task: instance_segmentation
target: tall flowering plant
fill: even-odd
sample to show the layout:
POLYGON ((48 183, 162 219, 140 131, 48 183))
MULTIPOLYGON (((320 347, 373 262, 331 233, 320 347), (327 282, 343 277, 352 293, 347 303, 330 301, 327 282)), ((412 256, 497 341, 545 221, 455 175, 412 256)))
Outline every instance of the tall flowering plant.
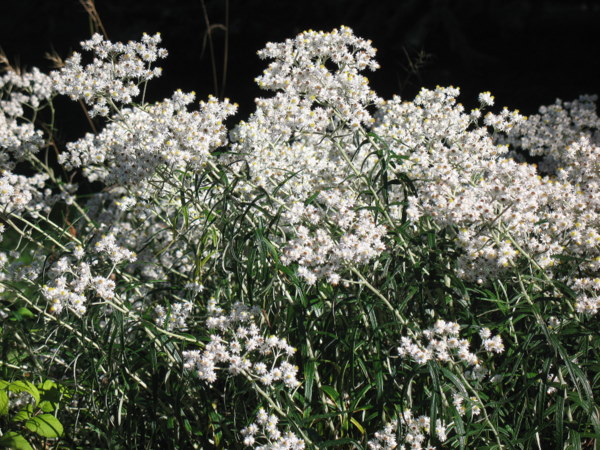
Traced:
MULTIPOLYGON (((600 120, 590 96, 545 107, 529 118, 508 109, 496 111, 491 93, 481 93, 478 108, 468 110, 457 102, 458 88, 423 89, 414 100, 382 99, 370 88, 363 71, 378 69, 372 44, 345 27, 328 32, 307 31, 281 43, 268 43, 258 56, 271 61, 256 83, 273 94, 256 100, 255 112, 234 124, 235 104, 212 97, 196 103, 194 94, 177 90, 163 101, 146 102, 148 82, 162 74, 155 62, 167 56, 159 36, 144 35, 139 42, 115 43, 95 34, 56 71, 23 73, 9 67, 0 80, 0 269, 0 313, 2 317, 3 379, 55 380, 62 388, 51 410, 65 431, 32 439, 62 439, 66 446, 289 449, 324 448, 544 447, 556 443, 584 446, 600 436, 598 373, 599 334, 593 324, 599 308, 597 162, 600 120), (61 142, 55 128, 57 95, 81 102, 93 129, 71 142, 61 142), (96 182, 103 187, 86 196, 74 180, 96 182)), ((12 399, 0 397, 0 422, 12 399)))

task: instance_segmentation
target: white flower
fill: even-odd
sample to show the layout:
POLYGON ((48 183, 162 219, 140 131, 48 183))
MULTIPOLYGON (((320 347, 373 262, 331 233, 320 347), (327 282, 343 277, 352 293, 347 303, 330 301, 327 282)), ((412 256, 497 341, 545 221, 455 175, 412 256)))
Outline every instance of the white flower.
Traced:
POLYGON ((153 36, 143 34, 141 42, 113 43, 103 39, 102 35, 95 33, 90 40, 81 42, 82 48, 95 54, 94 60, 88 65, 82 66, 82 57, 79 53, 75 53, 65 61, 65 67, 51 74, 54 88, 60 93, 68 96, 75 100, 81 99, 91 106, 90 116, 96 115, 107 116, 110 111, 109 105, 116 103, 129 104, 140 92, 138 85, 160 75, 160 69, 151 69, 149 64, 157 59, 166 57, 166 50, 157 47, 161 40, 160 33, 153 36))
POLYGON ((491 94, 490 92, 484 92, 479 94, 479 100, 483 107, 487 107, 495 105, 494 104, 494 98, 491 94))

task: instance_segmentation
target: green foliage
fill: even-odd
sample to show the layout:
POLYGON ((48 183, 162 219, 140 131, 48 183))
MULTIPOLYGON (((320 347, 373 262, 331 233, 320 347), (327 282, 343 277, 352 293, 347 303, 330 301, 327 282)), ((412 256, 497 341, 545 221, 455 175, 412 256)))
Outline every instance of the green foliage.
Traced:
POLYGON ((31 443, 39 444, 47 439, 61 438, 65 432, 63 426, 56 416, 61 399, 70 397, 67 391, 53 381, 46 380, 37 386, 26 380, 6 381, 0 379, 0 426, 3 431, 9 429, 0 438, 0 447, 13 448, 19 450, 33 449, 31 443), (19 398, 15 407, 11 403, 15 398, 19 398))

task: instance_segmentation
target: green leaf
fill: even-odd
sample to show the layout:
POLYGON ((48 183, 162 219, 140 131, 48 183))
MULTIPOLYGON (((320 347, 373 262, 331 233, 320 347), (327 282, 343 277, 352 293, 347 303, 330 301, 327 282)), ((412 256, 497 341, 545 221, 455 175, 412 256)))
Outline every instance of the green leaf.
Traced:
POLYGON ((310 402, 312 398, 312 394, 314 382, 316 365, 316 362, 312 360, 308 360, 304 367, 304 374, 305 396, 306 400, 310 402))
POLYGON ((582 448, 581 436, 578 432, 574 430, 570 430, 569 433, 568 448, 582 448))
POLYGON ((35 315, 32 311, 25 307, 21 307, 16 311, 15 312, 16 315, 21 318, 33 318, 36 316, 35 315))
POLYGON ((50 414, 42 414, 32 418, 25 423, 25 425, 30 431, 34 432, 43 437, 50 438, 54 438, 62 436, 64 430, 62 425, 57 418, 50 414))
POLYGON ((318 192, 318 191, 306 198, 305 202, 304 200, 304 205, 306 206, 314 202, 314 201, 318 196, 320 192, 318 192))
POLYGON ((33 406, 31 405, 26 405, 25 407, 12 416, 11 420, 14 422, 18 422, 22 421, 27 420, 33 416, 33 406))
POLYGON ((50 380, 46 380, 40 385, 38 387, 40 391, 40 402, 37 406, 44 412, 53 412, 57 407, 61 397, 61 391, 60 386, 55 383, 56 382, 50 380))
POLYGON ((8 432, 1 437, 0 438, 0 447, 9 448, 16 450, 33 450, 33 449, 26 439, 21 435, 15 432, 8 432))
POLYGON ((564 407, 565 399, 561 396, 556 397, 556 411, 555 415, 556 433, 556 440, 557 448, 563 448, 563 443, 564 439, 563 435, 564 429, 564 407))
POLYGON ((190 423, 187 419, 184 419, 184 427, 188 433, 192 433, 192 427, 190 423))
POLYGON ((51 380, 45 380, 42 384, 38 386, 39 390, 42 391, 46 391, 44 392, 55 390, 53 389, 58 389, 58 387, 57 383, 51 380))
POLYGON ((7 392, 4 390, 0 390, 0 416, 3 416, 8 414, 9 399, 8 398, 7 392))
POLYGON ((364 428, 355 418, 351 417, 350 420, 351 423, 355 425, 362 435, 365 435, 366 433, 365 429, 364 428))
POLYGON ((331 399, 339 408, 339 402, 340 394, 332 387, 331 386, 323 385, 321 388, 331 399))
POLYGON ((54 403, 50 401, 47 401, 43 400, 37 405, 43 412, 48 413, 52 412, 56 409, 54 403))

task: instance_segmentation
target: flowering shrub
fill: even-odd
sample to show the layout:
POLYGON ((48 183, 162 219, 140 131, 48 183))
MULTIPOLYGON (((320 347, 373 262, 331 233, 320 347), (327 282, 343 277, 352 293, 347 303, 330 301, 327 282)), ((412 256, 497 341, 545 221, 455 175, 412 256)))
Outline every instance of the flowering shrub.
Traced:
POLYGON ((81 45, 91 58, 75 53, 56 71, 22 73, 9 66, 0 81, 0 285, 3 379, 57 380, 65 388, 60 409, 43 410, 62 431, 45 437, 73 447, 302 449, 307 448, 519 448, 592 445, 600 436, 599 375, 600 241, 600 122, 591 96, 547 106, 529 118, 509 109, 496 110, 490 92, 479 95, 480 109, 468 110, 457 102, 458 88, 423 89, 414 100, 381 99, 362 72, 378 68, 372 44, 345 27, 329 32, 308 31, 282 43, 268 43, 258 56, 271 61, 256 83, 274 94, 256 100, 256 109, 247 119, 232 125, 236 104, 212 97, 195 104, 195 94, 178 91, 154 104, 146 101, 148 82, 162 73, 155 63, 167 55, 157 34, 124 44, 111 42, 97 34, 81 45), (91 118, 92 130, 72 142, 60 142, 54 129, 57 95, 79 101, 91 118), (74 180, 100 183, 102 188, 88 196, 74 180))

